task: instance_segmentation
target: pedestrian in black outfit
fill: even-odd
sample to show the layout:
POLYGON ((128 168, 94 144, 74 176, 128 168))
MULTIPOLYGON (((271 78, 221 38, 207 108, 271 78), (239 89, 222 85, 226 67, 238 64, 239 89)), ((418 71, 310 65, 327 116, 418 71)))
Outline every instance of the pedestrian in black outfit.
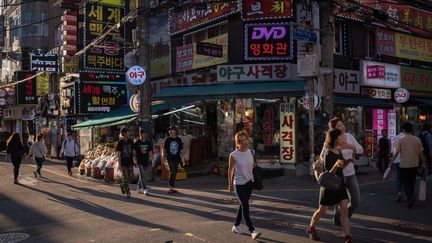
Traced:
POLYGON ((130 198, 130 189, 129 185, 134 178, 133 169, 134 164, 133 157, 133 149, 134 143, 132 139, 130 138, 128 130, 126 127, 122 128, 119 137, 120 140, 116 143, 116 148, 118 160, 122 173, 123 178, 121 184, 120 183, 121 192, 126 195, 127 198, 130 198))
POLYGON ((174 189, 179 164, 182 163, 183 167, 184 165, 182 154, 183 144, 181 139, 177 135, 177 130, 175 126, 171 126, 169 129, 169 137, 165 140, 163 152, 168 162, 170 172, 169 183, 169 189, 168 193, 177 193, 178 191, 174 189))
POLYGON ((388 166, 389 161, 390 147, 390 140, 388 139, 388 135, 387 130, 382 130, 382 136, 379 140, 378 145, 378 167, 380 171, 380 172, 384 172, 388 166))
POLYGON ((8 140, 7 143, 7 158, 10 158, 14 168, 13 173, 14 171, 14 184, 18 184, 18 180, 17 179, 19 174, 19 170, 21 163, 23 155, 24 155, 25 149, 20 136, 19 133, 14 132, 12 135, 8 140))

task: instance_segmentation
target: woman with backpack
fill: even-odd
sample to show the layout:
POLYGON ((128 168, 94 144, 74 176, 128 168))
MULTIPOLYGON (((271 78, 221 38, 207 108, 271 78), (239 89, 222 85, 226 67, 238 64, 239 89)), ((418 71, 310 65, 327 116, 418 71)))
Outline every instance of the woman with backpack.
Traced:
POLYGON ((350 232, 348 212, 348 196, 345 183, 343 180, 343 174, 342 170, 346 162, 343 157, 340 149, 344 144, 344 137, 342 131, 338 129, 333 129, 328 132, 326 138, 324 147, 325 147, 323 154, 324 167, 323 168, 325 173, 327 171, 336 175, 340 178, 342 182, 340 188, 336 190, 327 189, 323 187, 320 188, 319 203, 319 208, 316 210, 306 231, 309 236, 309 238, 315 241, 319 241, 320 239, 315 228, 316 225, 321 216, 326 214, 328 206, 339 205, 341 214, 340 219, 342 223, 342 229, 345 236, 345 243, 349 243, 353 241, 350 232))
POLYGON ((19 174, 19 170, 25 150, 20 136, 19 133, 14 132, 8 140, 7 143, 7 147, 6 151, 7 153, 7 158, 10 158, 14 168, 13 173, 14 171, 14 184, 18 184, 18 180, 17 179, 19 174))
POLYGON ((33 155, 34 155, 37 166, 37 170, 33 172, 35 177, 37 178, 38 176, 41 177, 41 171, 43 164, 43 163, 48 152, 48 151, 45 144, 43 140, 43 134, 39 134, 37 137, 37 142, 33 143, 31 146, 27 157, 29 158, 33 155))

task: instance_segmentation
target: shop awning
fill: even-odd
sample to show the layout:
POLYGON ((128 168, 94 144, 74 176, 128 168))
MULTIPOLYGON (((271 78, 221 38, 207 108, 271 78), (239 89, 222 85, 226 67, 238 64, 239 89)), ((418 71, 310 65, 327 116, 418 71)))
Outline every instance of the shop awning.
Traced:
POLYGON ((188 86, 180 86, 166 87, 160 90, 155 96, 154 100, 168 100, 173 103, 178 102, 182 102, 204 100, 233 99, 234 98, 271 98, 287 96, 296 96, 303 95, 305 83, 304 81, 280 81, 276 82, 259 82, 237 83, 218 83, 210 85, 188 86))
POLYGON ((334 100, 333 103, 336 104, 349 105, 368 106, 377 107, 390 108, 393 106, 385 100, 366 97, 346 96, 334 96, 334 100))
POLYGON ((420 103, 426 104, 427 105, 432 106, 432 99, 424 98, 414 98, 414 100, 420 103))
POLYGON ((76 130, 92 128, 106 127, 111 126, 125 124, 132 121, 137 119, 138 118, 138 114, 132 111, 129 106, 126 106, 116 109, 111 112, 102 114, 98 116, 93 119, 88 120, 72 126, 72 129, 76 130))

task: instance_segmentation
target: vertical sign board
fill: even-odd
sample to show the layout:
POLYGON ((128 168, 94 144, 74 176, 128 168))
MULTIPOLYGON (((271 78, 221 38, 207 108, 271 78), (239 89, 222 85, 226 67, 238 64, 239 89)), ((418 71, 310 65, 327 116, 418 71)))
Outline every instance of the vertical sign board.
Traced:
MULTIPOLYGON (((120 43, 113 40, 114 38, 119 37, 126 39, 125 32, 125 25, 121 24, 119 28, 116 28, 107 35, 98 45, 94 45, 85 52, 83 56, 83 65, 85 70, 116 71, 125 71, 124 61, 125 51, 125 43, 120 43)), ((111 28, 122 20, 125 15, 125 8, 124 3, 121 5, 110 5, 97 2, 86 1, 84 7, 84 46, 86 46, 105 31, 111 28)))
POLYGON ((248 23, 244 25, 245 50, 244 57, 247 61, 258 60, 293 60, 293 44, 291 36, 291 27, 290 23, 248 23))
MULTIPOLYGON (((36 94, 37 88, 36 83, 36 79, 34 76, 33 78, 17 84, 17 104, 37 104, 38 102, 36 94)), ((36 73, 37 72, 29 71, 18 71, 17 74, 17 79, 19 80, 23 80, 31 77, 35 75, 36 73)))
POLYGON ((390 140, 391 146, 391 151, 394 151, 395 143, 395 139, 397 135, 396 118, 396 111, 394 110, 389 110, 387 116, 388 114, 388 136, 390 140))
POLYGON ((295 104, 287 103, 281 103, 280 106, 280 163, 296 163, 296 145, 295 141, 296 135, 295 106, 295 104))
POLYGON ((382 137, 382 130, 387 130, 388 126, 388 110, 386 109, 381 109, 373 108, 372 110, 372 114, 373 130, 377 131, 377 133, 378 139, 382 137))

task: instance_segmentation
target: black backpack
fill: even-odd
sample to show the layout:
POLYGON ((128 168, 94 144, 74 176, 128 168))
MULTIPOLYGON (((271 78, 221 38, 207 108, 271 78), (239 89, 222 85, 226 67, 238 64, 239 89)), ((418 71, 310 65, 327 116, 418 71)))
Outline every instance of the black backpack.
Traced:
POLYGON ((430 132, 424 131, 422 131, 419 136, 420 139, 423 147, 423 153, 428 157, 430 153, 428 144, 427 143, 426 138, 428 134, 429 136, 430 132))

